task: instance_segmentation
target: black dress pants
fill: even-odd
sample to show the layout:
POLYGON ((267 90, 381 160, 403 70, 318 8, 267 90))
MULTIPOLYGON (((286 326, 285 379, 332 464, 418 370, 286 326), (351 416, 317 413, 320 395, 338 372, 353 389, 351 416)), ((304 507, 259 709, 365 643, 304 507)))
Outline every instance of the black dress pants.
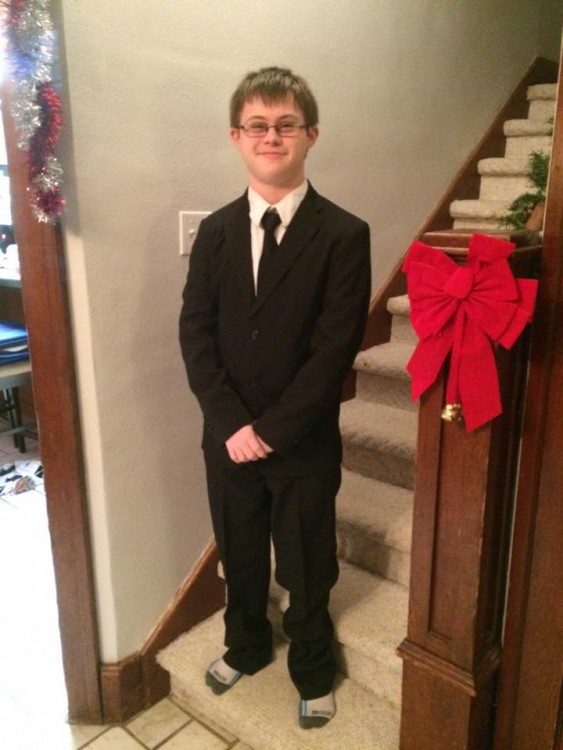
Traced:
POLYGON ((253 674, 268 664, 272 656, 272 629, 267 617, 268 596, 270 581, 270 545, 273 540, 276 563, 275 578, 289 593, 289 607, 283 617, 283 628, 290 641, 288 656, 289 673, 302 699, 311 700, 331 692, 336 669, 332 648, 334 629, 328 610, 330 591, 338 577, 335 526, 335 500, 341 481, 340 467, 310 476, 286 477, 267 475, 258 461, 234 467, 221 466, 207 459, 208 487, 213 524, 227 584, 227 602, 225 614, 225 644, 228 649, 223 658, 229 666, 246 674, 253 674))

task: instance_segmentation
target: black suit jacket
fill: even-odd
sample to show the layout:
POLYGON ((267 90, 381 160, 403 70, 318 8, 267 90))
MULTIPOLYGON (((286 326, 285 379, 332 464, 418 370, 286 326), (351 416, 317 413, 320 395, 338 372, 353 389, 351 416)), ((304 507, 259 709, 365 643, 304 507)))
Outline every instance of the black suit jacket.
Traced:
POLYGON ((327 470, 342 460, 338 418, 342 385, 362 339, 370 298, 369 225, 322 197, 310 186, 285 234, 261 289, 255 297, 252 269, 249 210, 247 194, 204 219, 193 246, 180 321, 180 342, 190 385, 201 406, 205 422, 203 446, 208 458, 229 461, 224 442, 242 426, 254 422, 256 432, 275 452, 260 464, 265 471, 295 475, 327 470))

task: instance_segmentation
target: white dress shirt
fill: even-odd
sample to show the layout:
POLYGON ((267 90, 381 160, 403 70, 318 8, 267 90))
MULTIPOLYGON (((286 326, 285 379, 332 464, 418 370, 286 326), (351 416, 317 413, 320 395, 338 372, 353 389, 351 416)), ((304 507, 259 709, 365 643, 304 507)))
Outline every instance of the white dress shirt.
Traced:
POLYGON ((279 245, 289 225, 308 190, 308 183, 306 179, 301 185, 288 194, 277 204, 271 205, 254 190, 249 186, 248 191, 248 197, 250 206, 251 240, 252 263, 255 289, 257 288, 257 281, 258 267, 262 251, 264 235, 264 230, 260 223, 264 213, 270 208, 275 208, 280 216, 281 222, 276 229, 275 235, 279 245))

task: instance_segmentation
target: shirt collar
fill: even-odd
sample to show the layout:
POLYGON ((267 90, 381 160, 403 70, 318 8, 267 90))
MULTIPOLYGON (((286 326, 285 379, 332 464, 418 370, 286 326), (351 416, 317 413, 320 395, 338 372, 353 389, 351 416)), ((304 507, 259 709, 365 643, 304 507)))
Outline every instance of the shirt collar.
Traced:
POLYGON ((255 225, 259 226, 264 213, 268 208, 273 207, 278 211, 284 230, 288 226, 305 196, 308 189, 308 183, 305 179, 302 184, 288 194, 280 201, 276 204, 271 205, 251 187, 248 188, 248 197, 250 208, 250 219, 255 225))

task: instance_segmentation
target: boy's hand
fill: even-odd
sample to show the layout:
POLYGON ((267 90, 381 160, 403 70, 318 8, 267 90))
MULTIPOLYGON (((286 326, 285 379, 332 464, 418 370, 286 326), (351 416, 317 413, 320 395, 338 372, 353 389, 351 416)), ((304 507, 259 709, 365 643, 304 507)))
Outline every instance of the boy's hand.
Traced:
POLYGON ((249 461, 254 461, 266 458, 269 454, 273 452, 273 449, 261 440, 254 430, 253 426, 250 424, 244 426, 231 436, 225 443, 230 459, 236 463, 241 463, 249 461))

